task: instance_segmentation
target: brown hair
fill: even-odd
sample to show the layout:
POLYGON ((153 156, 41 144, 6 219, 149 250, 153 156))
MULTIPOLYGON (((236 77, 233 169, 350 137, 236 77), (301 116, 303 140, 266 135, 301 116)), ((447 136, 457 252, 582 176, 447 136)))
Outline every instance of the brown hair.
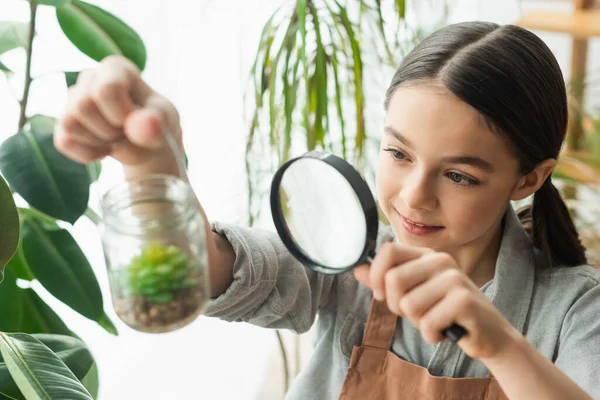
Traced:
MULTIPOLYGON (((520 172, 526 174, 532 171, 538 163, 549 158, 557 158, 565 138, 568 114, 566 88, 560 68, 552 52, 539 37, 525 29, 512 25, 499 25, 488 22, 466 22, 447 26, 437 31, 419 43, 405 59, 395 74, 386 95, 385 106, 386 110, 396 88, 406 83, 423 80, 438 80, 450 92, 479 111, 491 128, 509 140, 520 163, 520 172)), ((525 218, 530 214, 532 243, 542 252, 544 266, 560 265, 573 266, 587 263, 585 252, 574 223, 562 198, 549 177, 535 194, 532 207, 519 215, 525 218)))

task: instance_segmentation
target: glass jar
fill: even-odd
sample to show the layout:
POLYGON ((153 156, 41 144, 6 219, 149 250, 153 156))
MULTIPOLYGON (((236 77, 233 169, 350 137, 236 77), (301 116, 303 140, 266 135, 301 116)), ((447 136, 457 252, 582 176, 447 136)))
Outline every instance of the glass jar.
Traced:
POLYGON ((173 176, 163 175, 151 175, 139 179, 122 182, 108 191, 102 198, 101 205, 103 216, 101 232, 114 309, 121 320, 135 330, 150 333, 160 333, 176 330, 192 322, 202 311, 209 297, 209 281, 205 226, 204 220, 198 208, 194 194, 189 184, 173 176))

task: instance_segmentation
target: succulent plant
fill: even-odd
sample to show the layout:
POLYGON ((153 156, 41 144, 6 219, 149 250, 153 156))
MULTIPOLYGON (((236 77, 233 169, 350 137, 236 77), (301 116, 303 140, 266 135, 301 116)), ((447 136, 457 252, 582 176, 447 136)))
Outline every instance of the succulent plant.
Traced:
POLYGON ((171 245, 165 246, 154 242, 142 250, 140 254, 134 257, 129 265, 122 269, 118 280, 123 291, 126 296, 144 296, 157 303, 169 303, 179 290, 191 287, 196 284, 195 280, 189 277, 189 258, 180 248, 171 245))

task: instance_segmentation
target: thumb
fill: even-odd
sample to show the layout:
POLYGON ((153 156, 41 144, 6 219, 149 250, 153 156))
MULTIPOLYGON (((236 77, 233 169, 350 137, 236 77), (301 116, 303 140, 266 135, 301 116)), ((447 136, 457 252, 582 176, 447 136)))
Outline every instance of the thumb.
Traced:
POLYGON ((160 148, 164 145, 163 134, 163 122, 159 111, 147 108, 136 110, 129 115, 125 121, 124 126, 124 131, 127 138, 131 143, 138 147, 150 150, 155 150, 160 148))

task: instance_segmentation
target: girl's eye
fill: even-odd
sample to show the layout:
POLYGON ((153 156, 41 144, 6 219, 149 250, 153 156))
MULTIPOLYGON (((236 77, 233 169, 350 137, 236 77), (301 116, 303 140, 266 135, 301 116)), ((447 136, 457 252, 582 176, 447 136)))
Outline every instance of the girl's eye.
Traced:
POLYGON ((397 159, 398 160, 403 160, 407 158, 405 154, 402 152, 396 149, 390 148, 384 150, 388 152, 389 152, 393 158, 397 159))
POLYGON ((451 172, 447 174, 447 175, 454 183, 465 186, 473 185, 477 185, 478 181, 475 180, 464 175, 455 172, 451 172))

